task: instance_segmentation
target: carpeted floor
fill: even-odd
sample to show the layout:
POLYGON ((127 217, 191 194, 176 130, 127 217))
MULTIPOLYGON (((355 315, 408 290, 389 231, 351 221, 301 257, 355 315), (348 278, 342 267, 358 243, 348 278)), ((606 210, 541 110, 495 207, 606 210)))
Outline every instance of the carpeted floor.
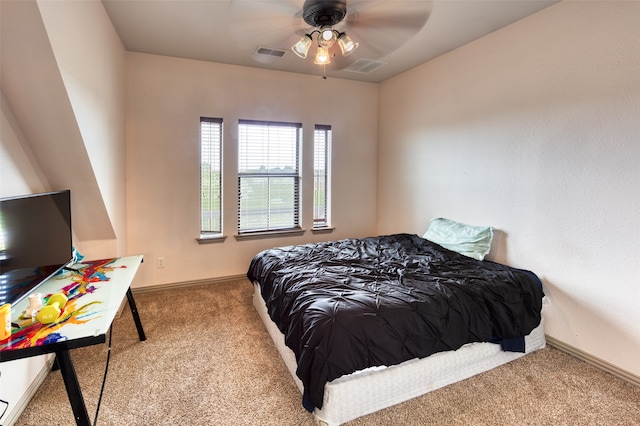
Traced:
MULTIPOLYGON (((148 340, 139 343, 129 308, 114 322, 111 361, 97 425, 314 425, 313 417, 302 408, 300 394, 252 305, 252 285, 244 280, 179 289, 137 293, 135 297, 148 340)), ((548 347, 506 365, 407 402, 352 421, 350 425, 640 425, 640 389, 553 348, 548 347)), ((50 373, 18 421, 16 425, 75 425, 60 372, 50 373)), ((89 413, 93 419, 103 376, 108 345, 99 345, 71 351, 89 413)))

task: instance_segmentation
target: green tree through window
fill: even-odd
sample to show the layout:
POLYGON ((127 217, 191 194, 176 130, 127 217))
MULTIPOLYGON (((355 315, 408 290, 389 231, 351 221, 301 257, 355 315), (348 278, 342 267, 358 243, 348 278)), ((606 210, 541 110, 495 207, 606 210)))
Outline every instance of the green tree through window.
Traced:
POLYGON ((292 123, 240 120, 238 132, 238 203, 238 234, 254 232, 300 229, 300 193, 299 156, 302 128, 302 123, 292 123))

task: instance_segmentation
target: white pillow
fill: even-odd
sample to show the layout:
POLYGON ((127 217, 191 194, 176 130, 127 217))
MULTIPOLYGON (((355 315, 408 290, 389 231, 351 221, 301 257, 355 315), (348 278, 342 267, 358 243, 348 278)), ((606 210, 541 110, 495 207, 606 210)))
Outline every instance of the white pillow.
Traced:
POLYGON ((483 260, 490 250, 493 236, 493 227, 475 226, 468 225, 444 218, 434 218, 431 221, 427 231, 422 237, 426 239, 448 249, 478 260, 483 260))

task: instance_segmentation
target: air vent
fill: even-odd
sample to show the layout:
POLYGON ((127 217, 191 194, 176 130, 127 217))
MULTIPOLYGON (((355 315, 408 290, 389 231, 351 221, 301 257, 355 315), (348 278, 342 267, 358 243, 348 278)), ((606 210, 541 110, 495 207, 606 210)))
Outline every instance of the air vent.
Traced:
POLYGON ((364 74, 368 74, 381 67, 388 64, 387 62, 380 61, 369 59, 364 58, 360 58, 344 69, 346 71, 354 72, 364 74))
POLYGON ((258 47, 255 52, 255 54, 259 55, 275 57, 280 58, 282 58, 287 52, 286 50, 276 49, 264 47, 258 47))

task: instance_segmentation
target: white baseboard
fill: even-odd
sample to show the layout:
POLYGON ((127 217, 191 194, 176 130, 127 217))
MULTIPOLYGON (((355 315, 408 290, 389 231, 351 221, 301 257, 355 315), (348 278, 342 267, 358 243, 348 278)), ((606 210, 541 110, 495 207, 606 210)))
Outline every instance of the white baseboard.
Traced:
POLYGON ((43 366, 24 393, 17 402, 15 406, 8 412, 7 418, 3 420, 1 424, 4 426, 13 426, 23 412, 26 408, 28 404, 39 388, 51 370, 55 359, 55 355, 51 354, 48 358, 43 366))
POLYGON ((249 282, 245 273, 241 275, 238 275, 222 277, 201 279, 181 282, 147 286, 143 287, 131 288, 133 294, 140 293, 163 290, 174 289, 200 285, 220 283, 222 282, 246 280, 249 282))
POLYGON ((630 372, 620 368, 614 365, 563 342, 547 335, 546 338, 548 344, 579 359, 580 359, 602 370, 636 386, 640 386, 640 377, 630 372))

